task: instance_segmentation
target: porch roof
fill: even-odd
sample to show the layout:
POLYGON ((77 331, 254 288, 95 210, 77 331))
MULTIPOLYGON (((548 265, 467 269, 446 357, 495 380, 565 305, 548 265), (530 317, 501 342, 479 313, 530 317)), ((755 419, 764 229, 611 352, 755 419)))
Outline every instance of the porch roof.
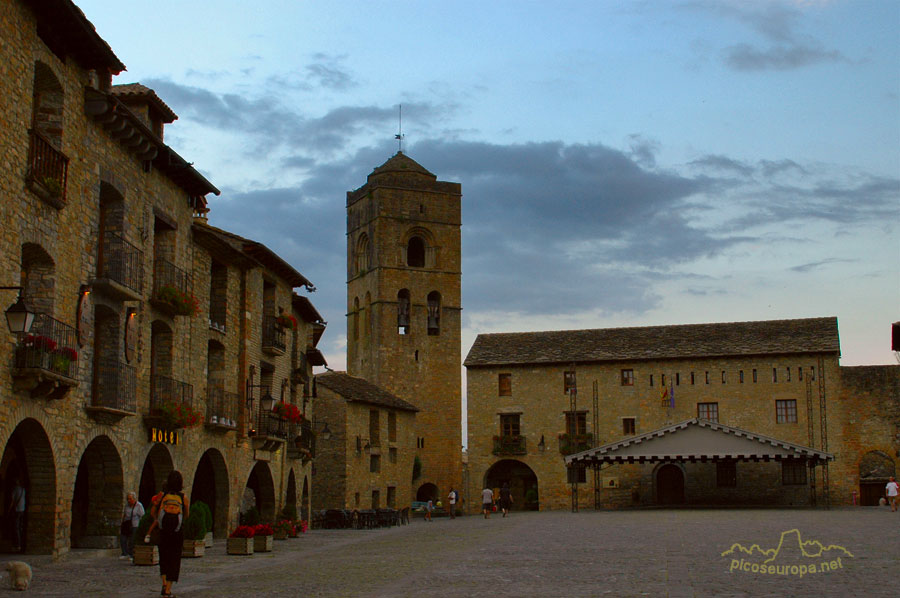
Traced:
POLYGON ((749 431, 702 419, 694 418, 640 435, 628 438, 567 456, 565 460, 567 465, 580 464, 616 463, 696 462, 732 460, 747 461, 760 461, 798 459, 816 462, 834 460, 833 454, 749 431))

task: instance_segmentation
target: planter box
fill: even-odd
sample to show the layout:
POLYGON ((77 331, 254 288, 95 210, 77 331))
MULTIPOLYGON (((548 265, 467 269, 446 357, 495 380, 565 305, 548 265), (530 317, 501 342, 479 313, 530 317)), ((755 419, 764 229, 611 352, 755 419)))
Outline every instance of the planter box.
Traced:
POLYGON ((205 548, 205 540, 184 540, 182 550, 182 558, 196 558, 204 556, 205 548))
POLYGON ((214 545, 214 539, 213 532, 208 532, 205 537, 205 547, 208 548, 212 548, 214 545))
POLYGON ((286 540, 289 534, 285 531, 275 531, 274 534, 274 539, 277 540, 286 540))
POLYGON ((227 554, 234 555, 254 555, 254 538, 227 538, 227 554))
POLYGON ((133 565, 149 566, 158 564, 159 558, 158 547, 155 545, 150 545, 140 544, 134 546, 134 552, 133 565))
POLYGON ((273 548, 274 542, 273 536, 256 536, 253 538, 254 544, 254 548, 253 546, 255 552, 271 552, 273 548))

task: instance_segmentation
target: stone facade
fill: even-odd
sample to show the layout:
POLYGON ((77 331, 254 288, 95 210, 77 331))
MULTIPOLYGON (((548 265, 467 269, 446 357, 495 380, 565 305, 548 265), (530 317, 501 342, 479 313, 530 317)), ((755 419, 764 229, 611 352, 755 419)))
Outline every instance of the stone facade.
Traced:
POLYGON ((365 185, 347 194, 348 372, 375 384, 415 405, 419 410, 416 418, 415 451, 421 462, 421 476, 413 481, 413 496, 420 501, 444 496, 461 482, 461 322, 460 184, 442 181, 400 151, 370 174, 365 185))
MULTIPOLYGON (((595 481, 600 507, 659 505, 659 473, 664 464, 617 464, 581 474, 567 472, 563 455, 653 431, 683 420, 714 416, 722 424, 835 454, 829 466, 828 498, 832 504, 851 504, 860 488, 860 459, 873 451, 890 458, 892 468, 900 446, 898 414, 900 367, 850 368, 840 367, 836 318, 768 322, 480 336, 467 358, 469 494, 474 497, 484 484, 495 486, 509 479, 517 505, 526 505, 526 490, 536 489, 540 509, 563 509, 572 506, 572 475, 577 476, 580 508, 594 507, 595 481), (576 384, 574 413, 567 386, 576 384)), ((783 478, 780 463, 737 462, 732 483, 718 479, 728 475, 713 462, 676 464, 683 472, 686 504, 807 505, 813 500, 808 486, 813 480, 783 478)), ((816 504, 825 502, 822 467, 815 470, 816 504)), ((872 478, 883 490, 883 475, 872 478)))
POLYGON ((416 408, 361 379, 351 377, 341 371, 316 375, 317 389, 316 406, 320 413, 327 413, 327 420, 331 434, 329 438, 319 436, 313 505, 315 509, 357 509, 402 508, 410 505, 412 499, 409 481, 415 455, 416 408))
MULTIPOLYGON (((288 504, 309 510, 311 460, 314 432, 308 423, 313 408, 309 382, 313 365, 325 363, 315 346, 325 325, 306 298, 292 292, 309 282, 262 245, 206 225, 206 195, 219 191, 163 142, 163 127, 175 116, 153 92, 142 86, 111 86, 111 78, 125 68, 74 5, 52 10, 39 3, 12 1, 0 13, 0 139, 4 156, 0 166, 0 218, 3 284, 24 286, 23 297, 39 313, 28 336, 9 336, 0 348, 0 503, 4 508, 15 476, 23 477, 28 495, 25 551, 60 554, 74 547, 106 546, 114 542, 126 491, 135 490, 145 505, 173 468, 182 471, 189 497, 209 503, 214 516, 214 533, 221 537, 236 525, 247 494, 268 520, 288 504), (260 411, 260 397, 267 392, 307 413, 306 427, 260 411), (168 408, 181 407, 184 422, 165 416, 168 408), (284 326, 272 324, 282 311, 284 326)), ((11 546, 3 527, 0 549, 11 546)))

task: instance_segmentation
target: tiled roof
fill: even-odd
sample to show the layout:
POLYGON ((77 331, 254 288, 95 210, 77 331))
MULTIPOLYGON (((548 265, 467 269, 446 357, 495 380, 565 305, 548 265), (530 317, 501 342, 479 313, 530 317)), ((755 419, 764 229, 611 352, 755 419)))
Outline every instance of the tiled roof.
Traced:
POLYGON ((108 43, 99 36, 94 26, 71 0, 26 0, 34 11, 43 30, 42 37, 48 40, 55 51, 61 49, 71 54, 84 66, 89 69, 107 70, 115 75, 125 70, 125 66, 115 55, 108 43))
POLYGON ((350 402, 363 402, 395 409, 410 411, 420 411, 417 407, 373 384, 361 378, 353 377, 344 372, 328 372, 316 375, 316 383, 331 390, 350 402))
POLYGON ((159 112, 163 115, 163 122, 170 123, 178 118, 172 109, 156 94, 154 90, 140 83, 131 83, 129 84, 119 84, 111 86, 110 92, 117 97, 128 103, 134 100, 145 100, 159 112))
POLYGON ((401 152, 397 153, 380 166, 375 168, 369 176, 371 178, 377 175, 387 173, 415 173, 427 175, 432 178, 437 178, 434 174, 430 172, 411 158, 401 152))
POLYGON ((840 352, 837 317, 721 323, 537 332, 482 334, 477 337, 463 364, 468 367, 547 363, 583 363, 603 361, 649 360, 747 355, 840 352))

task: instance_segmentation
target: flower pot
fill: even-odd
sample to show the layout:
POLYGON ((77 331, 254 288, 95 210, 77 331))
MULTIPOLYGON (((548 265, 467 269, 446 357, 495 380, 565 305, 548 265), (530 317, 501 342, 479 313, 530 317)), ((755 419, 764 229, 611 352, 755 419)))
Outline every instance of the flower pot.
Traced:
POLYGON ((182 550, 182 558, 196 558, 204 556, 205 546, 205 540, 184 540, 182 550))
POLYGON ((273 536, 256 536, 253 538, 254 544, 253 548, 254 552, 271 552, 273 548, 273 536))
POLYGON ((133 565, 139 565, 146 566, 159 564, 159 557, 158 548, 156 545, 136 544, 134 547, 134 552, 133 565))
POLYGON ((207 548, 212 548, 214 544, 214 539, 213 532, 208 532, 206 535, 204 540, 206 549, 207 548))
POLYGON ((276 530, 274 533, 274 539, 277 540, 286 540, 288 536, 288 532, 284 530, 276 530))
POLYGON ((227 538, 227 554, 232 555, 250 555, 254 554, 254 538, 243 538, 240 537, 236 538, 227 538))

